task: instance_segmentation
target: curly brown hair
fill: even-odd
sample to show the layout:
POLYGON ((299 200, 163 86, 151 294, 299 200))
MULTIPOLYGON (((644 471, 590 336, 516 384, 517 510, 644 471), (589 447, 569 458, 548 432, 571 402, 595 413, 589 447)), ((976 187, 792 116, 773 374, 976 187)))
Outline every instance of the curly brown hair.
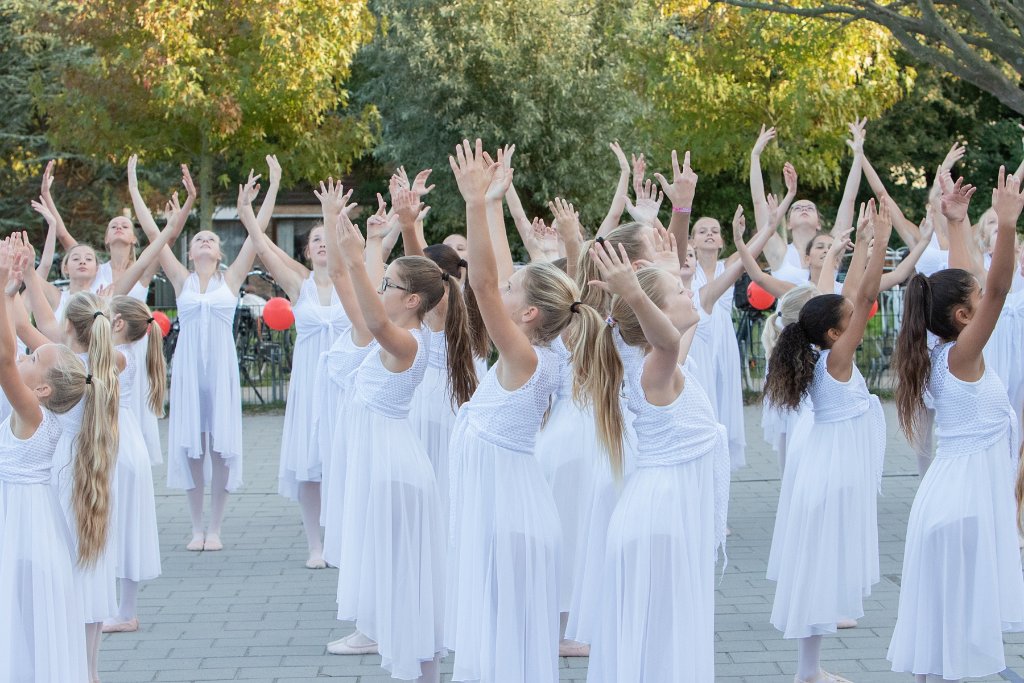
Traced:
POLYGON ((796 322, 785 327, 779 336, 769 361, 769 369, 764 388, 766 400, 773 405, 794 409, 798 408, 810 385, 814 375, 814 369, 820 355, 819 349, 827 349, 830 345, 827 332, 840 326, 845 306, 845 297, 833 294, 815 296, 804 305, 796 322))

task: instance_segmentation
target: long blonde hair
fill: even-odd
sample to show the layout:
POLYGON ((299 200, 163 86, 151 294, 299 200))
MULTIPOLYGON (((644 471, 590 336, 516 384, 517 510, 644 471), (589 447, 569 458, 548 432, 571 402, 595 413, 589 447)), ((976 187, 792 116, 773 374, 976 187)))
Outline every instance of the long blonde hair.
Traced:
POLYGON ((580 300, 604 314, 608 312, 612 296, 604 290, 589 285, 590 281, 600 280, 600 273, 595 262, 590 256, 590 250, 595 241, 603 241, 613 245, 622 244, 631 263, 644 258, 650 248, 650 244, 646 237, 651 228, 643 223, 631 222, 621 225, 609 232, 606 237, 588 241, 583 244, 577 262, 576 283, 581 293, 580 300))
POLYGON ((148 306, 142 302, 129 296, 122 295, 113 297, 110 306, 113 313, 124 321, 126 336, 130 342, 136 342, 148 335, 146 358, 146 369, 149 385, 148 407, 157 417, 163 417, 166 389, 166 363, 163 353, 163 336, 148 306))
MULTIPOLYGON (((99 297, 89 292, 80 292, 71 297, 63 313, 77 342, 88 349, 88 367, 81 381, 85 400, 81 428, 75 444, 74 473, 72 500, 78 538, 78 561, 81 567, 93 567, 106 544, 110 517, 110 484, 118 447, 118 432, 119 386, 114 358, 109 312, 99 297)), ((57 363, 49 375, 54 394, 73 394, 70 388, 79 379, 74 375, 82 363, 57 363)))
POLYGON ((813 284, 804 284, 788 291, 779 299, 777 309, 766 319, 762 332, 761 339, 766 359, 770 357, 781 332, 785 327, 796 322, 804 305, 812 298, 821 293, 813 284))
POLYGON ((579 301, 579 291, 574 282, 562 271, 550 263, 531 263, 524 268, 523 283, 526 304, 537 308, 540 313, 538 326, 534 329, 534 340, 541 344, 548 344, 564 330, 569 328, 571 362, 573 371, 573 396, 577 403, 593 407, 598 436, 607 453, 615 476, 622 476, 622 438, 624 423, 619 399, 623 376, 623 367, 612 339, 603 334, 605 321, 595 308, 579 301))

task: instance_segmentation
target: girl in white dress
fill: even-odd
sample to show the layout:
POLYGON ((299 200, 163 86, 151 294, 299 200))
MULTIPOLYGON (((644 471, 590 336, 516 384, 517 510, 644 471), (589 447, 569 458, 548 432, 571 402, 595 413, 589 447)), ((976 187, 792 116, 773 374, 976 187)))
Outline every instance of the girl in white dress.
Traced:
POLYGON ((642 682, 707 681, 714 680, 714 569, 716 548, 724 544, 730 464, 724 428, 718 424, 709 400, 690 372, 678 365, 700 316, 679 280, 665 271, 648 267, 634 274, 623 254, 601 245, 593 249, 608 290, 616 294, 606 334, 621 339, 626 395, 636 434, 635 470, 628 480, 609 525, 602 611, 588 669, 588 681, 642 682))
MULTIPOLYGON (((281 444, 278 484, 278 494, 299 502, 308 548, 307 569, 321 569, 326 567, 320 528, 322 463, 314 429, 315 414, 314 391, 320 354, 328 351, 336 337, 347 330, 349 322, 336 292, 328 270, 327 246, 323 226, 314 226, 309 233, 305 254, 312 266, 312 271, 293 259, 274 244, 265 233, 266 225, 250 212, 242 212, 241 217, 260 258, 291 301, 297 335, 294 348, 281 444)), ((280 172, 276 157, 267 157, 271 170, 271 188, 280 172)), ((260 215, 269 219, 269 213, 261 209, 260 215)))
MULTIPOLYGON (((999 219, 999 231, 984 291, 969 272, 957 269, 941 270, 928 277, 919 274, 910 282, 904 303, 904 316, 894 358, 898 381, 896 397, 901 425, 910 437, 917 432, 926 388, 934 403, 937 452, 917 491, 909 518, 897 621, 888 653, 894 671, 913 673, 919 683, 989 676, 1005 669, 1002 632, 1024 630, 1024 581, 1015 528, 1018 512, 1014 504, 1012 478, 1017 475, 1018 506, 1024 480, 1018 471, 1017 422, 1001 382, 986 365, 983 353, 1012 284, 1014 229, 1024 204, 1019 180, 1001 168, 992 201, 999 219), (941 341, 929 351, 926 340, 929 331, 941 341)), ((965 216, 972 188, 958 184, 954 191, 944 196, 942 201, 960 205, 965 216)), ((950 220, 951 242, 959 238, 958 227, 950 220)))
POLYGON ((874 240, 864 277, 850 299, 832 294, 819 295, 806 303, 797 322, 783 329, 772 355, 765 387, 766 396, 773 404, 796 410, 809 395, 815 421, 804 443, 807 453, 792 453, 794 476, 787 523, 773 535, 772 550, 783 558, 770 622, 788 638, 798 638, 797 683, 846 680, 820 670, 821 635, 835 632, 838 621, 863 617, 863 601, 879 578, 876 499, 884 453, 884 420, 878 400, 870 394, 854 361, 854 354, 863 336, 871 308, 877 296, 886 247, 892 227, 884 204, 881 217, 875 215, 872 201, 867 212, 874 225, 874 240))
MULTIPOLYGON (((110 503, 109 473, 112 469, 116 444, 116 376, 111 372, 91 376, 69 347, 47 343, 39 337, 30 338, 35 348, 33 355, 16 358, 16 342, 10 319, 10 309, 24 305, 6 295, 0 305, 0 383, 14 411, 0 426, 0 574, 6 579, 0 585, 0 603, 12 607, 0 624, 0 679, 41 683, 81 683, 98 680, 96 668, 88 665, 81 601, 72 575, 75 562, 86 568, 95 562, 106 546, 110 503), (82 402, 85 407, 84 437, 79 441, 79 458, 74 465, 77 548, 68 534, 52 479, 57 463, 56 450, 62 431, 57 415, 66 414, 82 402)), ((6 286, 15 259, 8 244, 0 248, 0 279, 6 286)), ((30 260, 21 259, 23 273, 30 260)))
POLYGON ((466 140, 450 161, 467 208, 470 278, 489 334, 499 352, 499 360, 488 372, 471 400, 460 411, 451 444, 452 511, 445 618, 445 644, 455 652, 453 681, 525 681, 548 683, 557 680, 559 628, 557 582, 560 539, 558 513, 532 448, 543 417, 558 383, 557 359, 549 344, 572 322, 579 325, 573 356, 587 358, 588 363, 574 363, 577 384, 594 407, 598 433, 614 461, 621 462, 621 415, 618 394, 619 382, 610 376, 618 354, 599 334, 604 322, 594 309, 578 301, 579 291, 571 279, 550 263, 532 263, 513 273, 502 213, 502 199, 512 178, 512 169, 504 167, 502 151, 496 164, 491 164, 478 139, 475 149, 466 140))
POLYGON ((154 489, 151 469, 137 415, 138 400, 133 394, 143 385, 149 388, 149 394, 145 397, 147 413, 155 416, 163 412, 166 376, 161 332, 147 306, 130 295, 113 297, 110 304, 116 348, 126 357, 126 367, 119 376, 120 392, 119 430, 120 434, 119 463, 117 470, 119 542, 117 574, 120 591, 118 612, 104 623, 104 633, 138 631, 136 604, 139 582, 152 580, 161 574, 161 566, 154 489), (143 365, 139 363, 135 349, 142 343, 147 349, 143 365), (140 374, 147 376, 145 383, 140 383, 136 377, 140 374))
MULTIPOLYGON (((221 530, 228 494, 242 485, 242 430, 241 397, 237 353, 232 329, 238 291, 251 268, 256 251, 250 238, 245 241, 234 261, 225 271, 220 271, 222 256, 219 238, 213 232, 202 230, 192 238, 189 253, 194 268, 191 272, 177 260, 168 247, 161 252, 161 266, 175 289, 180 329, 172 364, 168 437, 168 487, 187 490, 193 536, 185 548, 194 551, 217 551, 222 549, 221 530), (211 488, 211 506, 209 526, 203 530, 204 485, 208 480, 211 488)), ((239 186, 238 213, 252 213, 252 202, 260 189, 254 176, 245 185, 239 186)))
MULTIPOLYGON (((364 358, 353 376, 343 430, 347 433, 346 482, 342 528, 342 554, 338 588, 338 619, 356 621, 356 632, 332 645, 332 654, 361 654, 373 647, 394 679, 440 682, 439 662, 442 645, 443 580, 445 542, 441 503, 429 458, 407 415, 414 390, 423 379, 433 338, 422 329, 423 317, 447 294, 449 303, 446 314, 447 376, 457 405, 466 402, 476 387, 465 311, 457 283, 430 260, 420 256, 404 256, 390 263, 378 287, 374 286, 364 264, 363 237, 342 213, 340 243, 362 317, 353 320, 352 337, 357 346, 375 340, 378 346, 364 358)), ((410 190, 393 191, 397 212, 419 201, 410 190)))

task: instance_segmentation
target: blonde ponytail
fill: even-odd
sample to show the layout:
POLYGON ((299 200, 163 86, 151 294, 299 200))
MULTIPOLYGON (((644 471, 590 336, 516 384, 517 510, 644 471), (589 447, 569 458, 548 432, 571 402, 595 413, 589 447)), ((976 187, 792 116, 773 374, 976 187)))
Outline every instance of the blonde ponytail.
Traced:
POLYGON ((111 311, 125 322, 126 338, 133 343, 147 336, 146 369, 149 385, 148 407, 157 417, 163 417, 166 391, 166 364, 163 352, 163 339, 162 334, 147 305, 132 297, 120 295, 113 298, 111 302, 111 311))
POLYGON ((574 384, 573 393, 576 403, 593 406, 598 437, 608 456, 615 479, 621 478, 623 471, 623 452, 622 439, 624 427, 620 398, 624 369, 611 334, 611 329, 595 309, 582 303, 575 303, 577 322, 571 336, 573 341, 571 352, 574 384))

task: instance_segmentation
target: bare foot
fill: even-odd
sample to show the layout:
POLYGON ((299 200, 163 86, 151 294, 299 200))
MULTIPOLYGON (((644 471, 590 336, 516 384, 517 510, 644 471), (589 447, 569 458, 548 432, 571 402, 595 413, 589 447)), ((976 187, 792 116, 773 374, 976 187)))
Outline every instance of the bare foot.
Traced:
POLYGON ((858 625, 858 621, 854 619, 845 619, 837 621, 837 629, 847 629, 856 628, 858 625))
POLYGON ((223 549, 223 545, 219 535, 214 533, 207 533, 203 549, 204 551, 219 551, 223 549))
POLYGON ((322 555, 322 551, 320 552, 311 552, 308 559, 305 564, 306 568, 311 569, 324 569, 327 565, 322 555))
POLYGON ((192 540, 187 544, 186 549, 189 551, 202 551, 204 548, 205 538, 204 533, 198 532, 193 534, 192 540))
POLYGON ((127 621, 122 621, 114 620, 104 621, 102 629, 102 633, 119 633, 134 632, 138 631, 139 623, 137 618, 133 618, 127 621))

